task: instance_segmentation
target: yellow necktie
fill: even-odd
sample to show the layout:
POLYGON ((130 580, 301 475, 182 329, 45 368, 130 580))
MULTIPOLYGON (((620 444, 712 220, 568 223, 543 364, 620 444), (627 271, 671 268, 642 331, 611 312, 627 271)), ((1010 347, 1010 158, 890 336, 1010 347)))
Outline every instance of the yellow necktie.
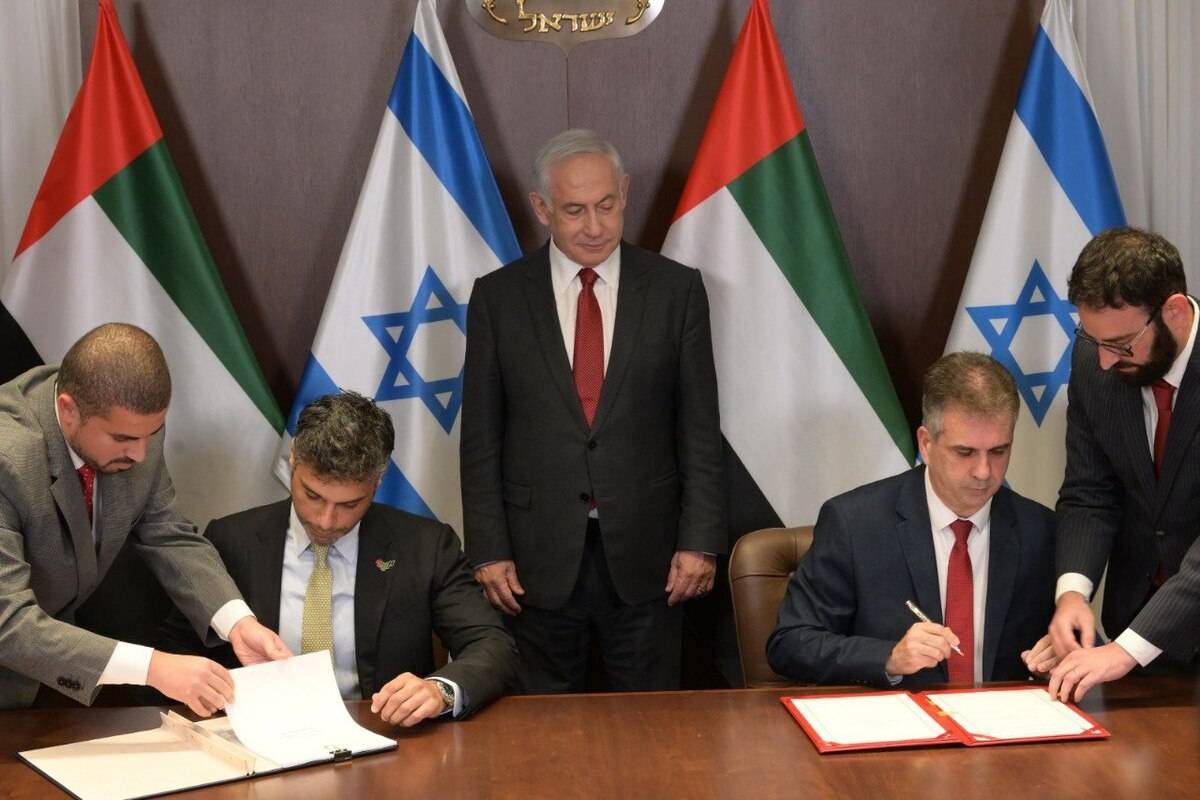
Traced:
POLYGON ((303 611, 301 651, 305 653, 327 650, 333 655, 332 613, 332 574, 327 562, 329 545, 311 544, 314 555, 314 566, 307 586, 303 611))

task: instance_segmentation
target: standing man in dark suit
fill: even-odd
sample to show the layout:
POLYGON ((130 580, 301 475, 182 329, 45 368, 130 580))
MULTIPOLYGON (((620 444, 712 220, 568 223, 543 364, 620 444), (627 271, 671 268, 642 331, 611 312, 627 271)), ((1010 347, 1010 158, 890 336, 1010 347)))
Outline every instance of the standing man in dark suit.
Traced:
POLYGON ((1068 392, 1067 465, 1058 503, 1057 608, 1050 630, 1057 651, 1068 653, 1052 676, 1051 687, 1065 699, 1074 688, 1077 699, 1095 684, 1122 677, 1137 665, 1195 670, 1200 643, 1200 410, 1200 352, 1196 351, 1197 302, 1188 296, 1181 259, 1176 248, 1158 234, 1131 228, 1116 228, 1097 235, 1082 251, 1069 278, 1069 297, 1080 312, 1068 392), (1093 648, 1095 622, 1088 601, 1107 566, 1102 621, 1113 642, 1093 648))
POLYGON ((113 323, 91 330, 69 349, 60 365, 34 368, 0 387, 0 709, 32 705, 41 684, 89 705, 102 684, 149 685, 206 717, 234 698, 231 678, 225 668, 207 659, 173 654, 107 638, 74 625, 76 609, 96 590, 128 536, 200 637, 211 631, 228 642, 243 664, 291 655, 278 637, 255 620, 211 546, 174 507, 174 488, 163 457, 163 428, 171 395, 170 375, 161 348, 147 332, 133 326, 113 323))
POLYGON ((711 590, 716 556, 726 550, 719 417, 707 298, 699 272, 621 241, 629 178, 614 147, 589 130, 567 130, 548 141, 535 160, 537 190, 529 195, 536 215, 550 230, 550 241, 536 252, 477 280, 469 305, 461 455, 466 550, 488 600, 505 614, 523 657, 523 688, 529 692, 583 691, 591 643, 598 643, 611 687, 616 690, 668 689, 680 684, 681 603, 711 590))
MULTIPOLYGON (((349 392, 315 399, 299 415, 290 453, 292 499, 243 511, 212 522, 206 531, 253 611, 296 652, 331 650, 339 689, 345 699, 367 699, 385 722, 407 726, 441 715, 458 719, 489 703, 507 688, 516 674, 517 652, 499 617, 481 595, 450 526, 372 502, 394 448, 394 427, 389 415, 364 396, 349 392), (432 637, 435 632, 454 660, 435 671, 432 637)), ((176 612, 166 626, 165 640, 194 650, 198 645, 176 612)), ((210 653, 227 664, 234 660, 227 650, 210 653)))
POLYGON ((863 486, 826 502, 820 511, 811 548, 792 577, 766 650, 773 670, 797 681, 898 685, 908 688, 943 682, 966 683, 1027 678, 1030 671, 1044 673, 1057 662, 1045 631, 1053 609, 1053 512, 1003 486, 1020 402, 1013 378, 996 360, 978 353, 953 353, 940 358, 924 375, 923 424, 916 433, 925 466, 863 486), (932 621, 916 622, 905 602, 912 600, 932 621))

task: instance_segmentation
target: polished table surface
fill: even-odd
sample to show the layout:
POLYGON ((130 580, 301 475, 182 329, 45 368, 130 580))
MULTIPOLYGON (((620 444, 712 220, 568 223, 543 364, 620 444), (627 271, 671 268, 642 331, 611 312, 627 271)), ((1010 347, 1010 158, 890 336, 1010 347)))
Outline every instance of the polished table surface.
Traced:
MULTIPOLYGON (((1128 679, 1092 690, 1081 705, 1113 734, 1102 741, 895 750, 819 755, 780 703, 781 690, 733 690, 634 694, 508 697, 464 721, 431 723, 401 732, 379 723, 365 703, 349 703, 352 712, 365 726, 399 739, 399 749, 337 765, 321 765, 202 790, 191 797, 316 799, 330 797, 493 798, 814 798, 943 797, 1050 798, 1200 798, 1200 685, 1194 677, 1128 679)), ((158 726, 156 708, 77 708, 0 711, 0 798, 55 798, 65 795, 14 756, 19 751, 158 726)), ((803 689, 804 693, 835 690, 803 689)))

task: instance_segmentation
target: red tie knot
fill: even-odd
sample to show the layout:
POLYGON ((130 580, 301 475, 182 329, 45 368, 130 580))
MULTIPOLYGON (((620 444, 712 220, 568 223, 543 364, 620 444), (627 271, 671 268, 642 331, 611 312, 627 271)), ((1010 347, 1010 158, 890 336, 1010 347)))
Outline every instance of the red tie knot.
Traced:
POLYGON ((956 519, 950 526, 956 537, 956 545, 960 544, 965 546, 969 535, 972 530, 973 525, 971 521, 963 519, 956 519))
POLYGON ((90 495, 94 486, 95 474, 95 470, 90 465, 84 464, 78 468, 77 472, 86 492, 90 495))
POLYGON ((597 279, 598 275, 593 268, 582 268, 578 274, 584 289, 591 288, 597 279))
POLYGON ((1151 387, 1155 398, 1157 408, 1161 413, 1164 409, 1169 411, 1172 407, 1173 395, 1175 391, 1175 387, 1163 380, 1159 379, 1152 383, 1151 387))

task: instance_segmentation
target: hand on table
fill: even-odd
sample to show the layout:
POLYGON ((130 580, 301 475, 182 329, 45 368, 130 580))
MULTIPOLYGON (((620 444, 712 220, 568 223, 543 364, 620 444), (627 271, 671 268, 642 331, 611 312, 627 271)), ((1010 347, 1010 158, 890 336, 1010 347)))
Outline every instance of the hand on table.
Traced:
POLYGON ((422 679, 411 673, 406 672, 391 680, 371 697, 371 712, 379 715, 384 722, 405 727, 411 727, 426 719, 439 716, 447 709, 448 705, 438 685, 432 680, 422 679))
POLYGON ((1051 672, 1048 690, 1051 696, 1062 701, 1070 701, 1074 689, 1074 701, 1080 701, 1090 688, 1098 684, 1118 679, 1127 674, 1138 662, 1117 643, 1112 642, 1100 647, 1081 648, 1067 654, 1051 672))

